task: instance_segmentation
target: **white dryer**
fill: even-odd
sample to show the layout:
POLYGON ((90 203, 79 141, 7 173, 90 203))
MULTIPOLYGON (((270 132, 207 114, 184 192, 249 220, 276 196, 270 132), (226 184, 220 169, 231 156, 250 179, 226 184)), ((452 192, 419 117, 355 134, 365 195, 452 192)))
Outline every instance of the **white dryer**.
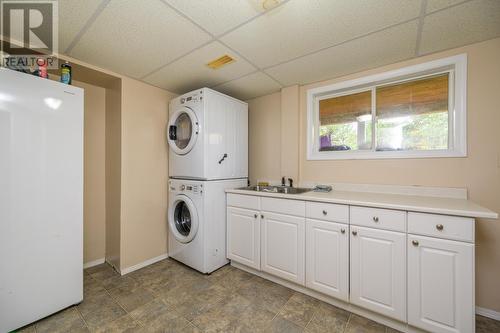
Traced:
POLYGON ((172 100, 169 107, 168 142, 170 147, 169 162, 169 177, 173 178, 206 180, 217 179, 243 178, 248 177, 248 104, 208 88, 203 88, 178 97, 172 100))
POLYGON ((221 180, 209 181, 201 181, 174 179, 169 179, 168 231, 169 237, 168 242, 169 256, 203 273, 209 273, 228 263, 226 256, 226 189, 246 186, 246 179, 221 180))

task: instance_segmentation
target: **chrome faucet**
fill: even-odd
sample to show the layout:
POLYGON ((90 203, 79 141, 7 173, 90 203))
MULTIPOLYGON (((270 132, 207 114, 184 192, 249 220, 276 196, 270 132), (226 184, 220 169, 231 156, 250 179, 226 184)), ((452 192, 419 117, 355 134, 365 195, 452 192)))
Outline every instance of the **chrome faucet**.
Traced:
MULTIPOLYGON (((283 175, 281 181, 281 186, 284 187, 286 187, 286 183, 285 178, 283 175)), ((293 180, 292 178, 288 178, 289 187, 293 187, 293 180)))

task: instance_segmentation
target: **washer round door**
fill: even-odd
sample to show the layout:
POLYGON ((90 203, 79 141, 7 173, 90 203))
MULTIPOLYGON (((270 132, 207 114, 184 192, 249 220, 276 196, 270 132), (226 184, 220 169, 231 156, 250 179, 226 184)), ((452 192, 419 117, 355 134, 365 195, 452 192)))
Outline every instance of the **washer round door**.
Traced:
POLYGON ((194 147, 199 133, 199 124, 195 114, 189 107, 181 107, 174 112, 169 120, 168 129, 168 142, 172 150, 179 155, 185 155, 194 147))
POLYGON ((196 235, 198 228, 198 215, 195 207, 191 199, 184 195, 177 195, 172 205, 169 209, 168 221, 170 230, 175 238, 180 242, 185 243, 191 242, 196 235))

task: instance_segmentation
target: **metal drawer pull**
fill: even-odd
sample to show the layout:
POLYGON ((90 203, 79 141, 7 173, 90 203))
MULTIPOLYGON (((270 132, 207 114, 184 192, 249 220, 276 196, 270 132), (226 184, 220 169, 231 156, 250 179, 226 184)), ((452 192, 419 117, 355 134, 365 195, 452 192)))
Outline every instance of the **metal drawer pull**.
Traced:
POLYGON ((444 228, 445 227, 441 224, 437 224, 436 227, 437 230, 442 231, 444 228))
POLYGON ((327 211, 325 210, 322 211, 323 215, 327 215, 327 211))
POLYGON ((373 217, 373 221, 377 223, 378 221, 379 223, 379 218, 375 216, 373 217))
POLYGON ((254 218, 257 218, 258 216, 258 214, 254 214, 254 218))
POLYGON ((355 237, 357 235, 357 231, 352 231, 352 233, 355 237))
POLYGON ((261 218, 264 219, 264 215, 262 214, 261 213, 261 218))
POLYGON ((343 234, 345 234, 345 230, 343 227, 341 230, 342 235, 343 234))
POLYGON ((412 243, 414 246, 418 246, 419 244, 420 243, 416 240, 413 240, 412 243))

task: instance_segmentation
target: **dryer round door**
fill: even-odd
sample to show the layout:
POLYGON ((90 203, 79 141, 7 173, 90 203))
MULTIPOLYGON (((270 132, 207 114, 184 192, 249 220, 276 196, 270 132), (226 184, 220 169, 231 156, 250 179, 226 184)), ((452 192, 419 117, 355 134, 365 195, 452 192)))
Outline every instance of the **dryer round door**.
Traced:
POLYGON ((194 112, 189 107, 182 107, 178 109, 171 115, 168 126, 168 142, 172 150, 179 155, 185 155, 194 147, 199 133, 199 127, 198 120, 194 112))
POLYGON ((177 195, 175 198, 173 203, 169 209, 168 221, 170 230, 175 238, 182 243, 190 243, 197 234, 199 224, 196 209, 191 199, 184 195, 177 195))

